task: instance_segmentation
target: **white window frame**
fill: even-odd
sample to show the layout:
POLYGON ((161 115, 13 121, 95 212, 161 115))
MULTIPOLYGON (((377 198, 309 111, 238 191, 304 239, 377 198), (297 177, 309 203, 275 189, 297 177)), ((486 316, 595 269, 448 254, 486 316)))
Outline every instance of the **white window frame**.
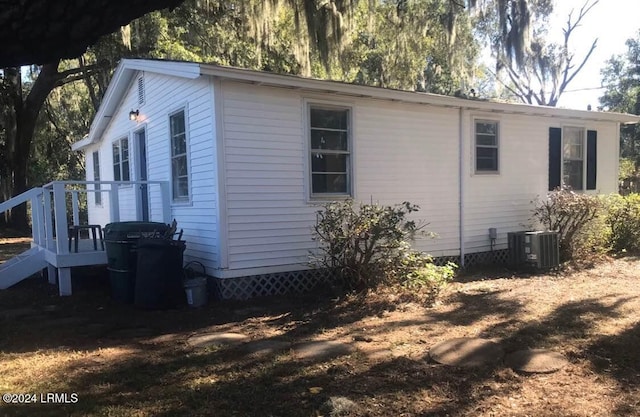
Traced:
POLYGON ((474 173, 478 175, 495 175, 500 174, 500 169, 501 165, 500 160, 500 132, 501 132, 499 120, 486 118, 473 118, 473 155, 474 173), (491 149, 496 149, 496 169, 494 170, 478 169, 478 148, 491 149), (496 124, 495 145, 484 145, 478 144, 478 134, 477 128, 479 123, 492 124, 496 124))
MULTIPOLYGON (((91 152, 92 157, 93 177, 93 181, 100 181, 101 177, 100 170, 100 155, 98 150, 91 152)), ((97 207, 102 207, 102 194, 99 192, 94 192, 94 205, 97 207)), ((97 191, 101 189, 101 185, 99 183, 94 185, 94 190, 97 191)))
POLYGON ((306 121, 305 119, 307 165, 306 169, 308 192, 309 200, 316 201, 321 200, 339 200, 353 197, 354 191, 353 156, 354 151, 353 142, 353 116, 354 112, 352 106, 318 101, 308 101, 305 106, 306 110, 306 121), (311 134, 312 130, 311 121, 311 109, 317 109, 339 111, 347 111, 347 150, 322 150, 322 152, 312 149, 311 134), (346 193, 313 193, 313 173, 312 168, 314 155, 319 153, 326 154, 331 154, 346 155, 346 193))
POLYGON ((112 162, 114 177, 114 181, 131 181, 131 151, 130 142, 128 136, 124 136, 117 139, 112 142, 112 162), (127 158, 126 160, 122 158, 122 147, 123 142, 127 142, 127 158), (124 160, 128 162, 127 176, 128 178, 124 180, 124 174, 123 165, 124 160), (115 159, 114 146, 117 145, 118 149, 119 161, 116 163, 115 159), (116 164, 118 167, 120 179, 116 179, 115 170, 116 164))
POLYGON ((190 156, 190 145, 188 123, 188 110, 186 105, 185 105, 170 112, 167 117, 169 142, 169 166, 170 174, 171 196, 172 205, 181 205, 190 204, 192 200, 192 192, 191 188, 192 184, 191 175, 190 156), (179 157, 181 157, 184 156, 186 160, 187 176, 186 174, 187 184, 187 196, 178 196, 174 195, 173 159, 179 157), (171 117, 183 112, 184 120, 185 152, 184 154, 173 155, 173 135, 171 131, 171 117))
POLYGON ((570 184, 565 183, 565 160, 572 161, 582 161, 581 189, 575 189, 572 187, 573 191, 582 192, 586 191, 587 161, 587 145, 586 138, 587 134, 587 130, 584 126, 568 125, 563 125, 561 131, 561 178, 561 184, 564 186, 570 186, 570 184), (565 158, 565 145, 566 137, 565 133, 566 129, 575 129, 580 131, 581 137, 581 158, 565 158))

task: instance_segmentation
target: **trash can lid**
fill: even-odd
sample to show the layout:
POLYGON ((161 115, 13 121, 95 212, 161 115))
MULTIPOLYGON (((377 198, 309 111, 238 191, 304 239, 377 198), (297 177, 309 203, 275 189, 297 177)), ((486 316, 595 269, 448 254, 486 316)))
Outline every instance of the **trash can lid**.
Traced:
POLYGON ((128 238, 140 238, 146 234, 153 233, 163 234, 171 227, 166 223, 156 222, 126 221, 128 222, 115 222, 107 224, 104 229, 105 236, 105 240, 128 238))
POLYGON ((139 239, 137 244, 138 248, 158 248, 162 250, 164 248, 180 248, 184 250, 186 246, 186 242, 181 240, 175 240, 163 238, 156 238, 152 237, 148 238, 143 236, 143 237, 139 239))

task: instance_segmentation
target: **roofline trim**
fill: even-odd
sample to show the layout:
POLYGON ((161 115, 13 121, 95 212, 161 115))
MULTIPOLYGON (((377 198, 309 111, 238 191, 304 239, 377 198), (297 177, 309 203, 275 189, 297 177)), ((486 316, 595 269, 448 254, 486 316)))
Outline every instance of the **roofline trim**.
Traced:
POLYGON ((239 68, 189 62, 141 59, 123 59, 117 67, 104 97, 103 101, 92 122, 88 136, 72 144, 72 150, 81 150, 91 144, 98 142, 111 121, 113 114, 119 106, 134 75, 139 71, 163 74, 190 79, 195 79, 203 75, 236 81, 283 88, 307 90, 318 93, 335 94, 371 99, 385 100, 475 111, 484 111, 535 116, 614 122, 626 124, 640 123, 640 116, 620 113, 567 109, 523 104, 501 103, 409 91, 398 90, 302 77, 294 75, 284 75, 239 68))

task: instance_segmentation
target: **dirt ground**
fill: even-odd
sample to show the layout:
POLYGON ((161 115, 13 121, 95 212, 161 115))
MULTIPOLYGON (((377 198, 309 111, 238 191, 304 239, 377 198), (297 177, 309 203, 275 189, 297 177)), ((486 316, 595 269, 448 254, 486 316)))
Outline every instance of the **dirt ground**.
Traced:
POLYGON ((31 241, 31 238, 23 237, 3 237, 0 234, 0 263, 29 249, 31 241))
POLYGON ((606 260, 592 269, 544 275, 516 274, 503 269, 463 275, 445 290, 435 307, 424 306, 396 291, 378 291, 365 298, 279 297, 242 302, 212 302, 200 309, 181 308, 165 311, 145 311, 111 302, 105 270, 91 268, 74 274, 74 296, 61 298, 44 278, 32 278, 0 294, 0 393, 38 394, 35 404, 0 404, 0 415, 191 416, 640 416, 640 284, 640 260, 632 258, 606 260), (519 374, 502 365, 467 369, 435 364, 428 359, 428 349, 440 341, 461 336, 489 338, 500 343, 507 352, 528 348, 548 348, 565 356, 570 363, 558 372, 547 374, 519 374), (336 357, 302 360, 292 352, 296 343, 317 340, 341 341, 353 349, 336 357), (233 332, 248 336, 242 343, 195 348, 188 343, 189 337, 210 332, 233 332), (77 394, 61 404, 41 400, 42 393, 77 394), (248 349, 249 343, 284 344, 288 349, 259 351, 248 349))

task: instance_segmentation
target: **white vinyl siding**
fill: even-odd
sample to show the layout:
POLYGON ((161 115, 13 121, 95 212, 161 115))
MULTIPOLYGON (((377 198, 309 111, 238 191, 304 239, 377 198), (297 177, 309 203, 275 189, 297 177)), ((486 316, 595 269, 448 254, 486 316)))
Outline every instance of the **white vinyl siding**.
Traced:
MULTIPOLYGON (((161 75, 145 72, 145 92, 146 98, 145 113, 149 112, 158 122, 147 124, 147 164, 149 180, 161 180, 168 181, 172 195, 172 145, 170 139, 170 115, 183 111, 186 136, 187 167, 189 176, 188 201, 178 201, 171 208, 171 218, 175 218, 187 244, 184 258, 185 262, 198 261, 205 265, 208 274, 212 275, 219 266, 219 249, 217 207, 218 198, 216 144, 216 133, 214 115, 214 94, 210 79, 206 78, 187 80, 176 77, 161 75)), ((150 194, 150 204, 152 213, 160 207, 159 194, 150 194)))
MULTIPOLYGON (((311 132, 309 108, 316 105, 348 112, 348 148, 348 171, 349 193, 359 202, 393 205, 406 201, 419 205, 421 209, 410 218, 426 225, 426 229, 437 234, 436 239, 422 238, 413 243, 415 248, 436 256, 459 255, 461 237, 466 254, 491 250, 488 228, 496 227, 499 235, 494 249, 506 249, 506 232, 530 228, 531 201, 546 194, 548 186, 549 129, 580 123, 574 118, 530 116, 527 106, 519 113, 496 112, 404 103, 395 101, 231 81, 223 77, 216 79, 216 91, 207 75, 192 80, 150 72, 145 72, 145 104, 137 123, 128 120, 129 110, 137 108, 138 93, 135 78, 129 81, 130 86, 104 133, 101 143, 87 148, 87 178, 93 178, 90 152, 100 151, 103 180, 113 180, 112 141, 130 136, 144 124, 147 130, 149 180, 172 181, 172 156, 187 158, 188 203, 171 205, 170 217, 176 219, 187 243, 184 261, 197 260, 206 265, 208 274, 229 277, 308 268, 309 252, 318 249, 311 232, 321 205, 312 199, 311 132), (476 175, 476 120, 496 122, 497 167, 501 175, 476 175), (172 154, 170 116, 184 109, 185 152, 172 154), (220 118, 217 130, 214 115, 220 118), (221 193, 226 206, 219 204, 221 193), (463 229, 458 229, 462 217, 463 229)), ((598 193, 607 193, 616 191, 617 145, 618 131, 615 123, 585 121, 585 130, 597 130, 598 193)), ((135 186, 120 189, 121 220, 128 220, 136 211, 135 186)), ((90 221, 98 224, 108 222, 109 193, 104 192, 102 208, 89 201, 90 221)), ((160 221, 160 194, 150 186, 151 221, 160 221)), ((138 173, 135 146, 131 146, 130 169, 138 173)))
POLYGON ((491 251, 491 242, 489 238, 489 228, 496 228, 498 234, 495 249, 505 249, 507 242, 507 232, 531 229, 531 215, 532 201, 547 194, 547 184, 546 174, 548 167, 547 157, 548 151, 548 129, 554 119, 517 115, 512 115, 499 117, 486 115, 469 116, 466 112, 462 120, 471 122, 470 137, 465 138, 465 142, 471 144, 471 155, 467 156, 471 161, 475 161, 475 121, 480 120, 494 120, 499 126, 500 175, 473 175, 475 171, 468 171, 468 167, 473 170, 474 163, 462 165, 465 169, 462 176, 463 182, 464 253, 491 251))
MULTIPOLYGON (((497 228, 498 236, 494 249, 507 249, 507 233, 517 231, 533 229, 539 227, 531 219, 532 201, 545 198, 548 192, 549 150, 549 128, 563 125, 572 121, 555 118, 526 115, 511 115, 499 117, 483 114, 475 117, 495 117, 499 124, 499 142, 501 155, 500 176, 475 175, 467 170, 463 171, 464 207, 464 244, 466 253, 490 251, 489 228, 497 228)), ((601 179, 615 178, 615 169, 617 169, 616 132, 616 123, 594 122, 581 130, 598 130, 598 193, 617 192, 617 184, 614 180, 607 183, 601 179)), ((466 112, 464 119, 473 123, 473 116, 466 112)), ((475 155, 464 154, 465 160, 473 161, 475 155)), ((468 140, 473 144, 473 135, 468 140)), ((468 131, 473 132, 473 124, 468 131)), ((473 166, 473 162, 463 167, 473 166)))
MULTIPOLYGON (((169 115, 184 109, 188 145, 187 152, 189 175, 189 200, 187 204, 175 204, 170 207, 169 219, 175 218, 187 244, 184 258, 185 262, 198 261, 205 265, 208 274, 213 275, 219 264, 217 203, 218 199, 216 145, 213 98, 214 94, 209 78, 192 80, 146 72, 144 78, 145 105, 140 110, 139 122, 129 120, 129 110, 137 108, 139 91, 135 77, 99 143, 102 166, 113 167, 112 141, 125 137, 131 137, 142 128, 146 129, 147 153, 147 172, 149 181, 164 181, 168 183, 169 200, 172 196, 171 182, 172 177, 169 115)), ((120 221, 135 220, 140 199, 135 197, 140 187, 122 187, 119 193, 120 221)), ((150 221, 163 221, 159 185, 149 185, 148 190, 150 213, 150 221)), ((89 207, 91 221, 103 225, 109 222, 109 194, 105 191, 103 195, 103 208, 89 207)), ((137 148, 130 140, 130 172, 139 172, 137 148)), ((114 169, 103 169, 102 181, 114 181, 114 169)), ((88 167, 91 167, 91 155, 87 154, 88 167)), ((95 146, 86 152, 95 151, 95 146)), ((87 169, 88 174, 93 170, 87 169)))
POLYGON ((407 200, 422 207, 411 218, 429 224, 428 229, 439 234, 436 239, 419 239, 415 244, 416 248, 429 251, 435 255, 455 255, 458 247, 458 203, 457 194, 458 144, 442 138, 455 138, 458 132, 457 111, 423 106, 400 105, 395 103, 351 99, 345 102, 329 95, 314 95, 307 98, 304 93, 275 88, 245 85, 240 83, 223 82, 225 156, 226 166, 229 270, 246 270, 246 274, 263 273, 271 268, 292 270, 308 268, 309 252, 317 247, 310 234, 320 205, 307 200, 311 185, 309 181, 311 148, 309 114, 309 105, 348 110, 351 141, 349 148, 354 197, 359 201, 386 204, 397 204, 407 200))
POLYGON ((314 221, 317 208, 308 204, 305 191, 306 176, 305 171, 307 154, 305 143, 309 136, 304 120, 306 108, 301 96, 282 89, 256 86, 222 81, 225 174, 226 180, 228 243, 228 264, 230 270, 277 267, 287 270, 308 268, 308 253, 317 245, 311 240, 310 227, 314 221))
POLYGON ((413 244, 414 249, 428 252, 435 256, 457 255, 459 246, 458 226, 459 222, 458 189, 459 151, 458 134, 459 130, 457 110, 406 104, 363 100, 358 102, 354 109, 354 164, 357 200, 367 203, 394 205, 407 201, 420 207, 419 211, 411 214, 410 218, 421 224, 427 224, 425 229, 436 234, 434 238, 418 236, 413 244))

